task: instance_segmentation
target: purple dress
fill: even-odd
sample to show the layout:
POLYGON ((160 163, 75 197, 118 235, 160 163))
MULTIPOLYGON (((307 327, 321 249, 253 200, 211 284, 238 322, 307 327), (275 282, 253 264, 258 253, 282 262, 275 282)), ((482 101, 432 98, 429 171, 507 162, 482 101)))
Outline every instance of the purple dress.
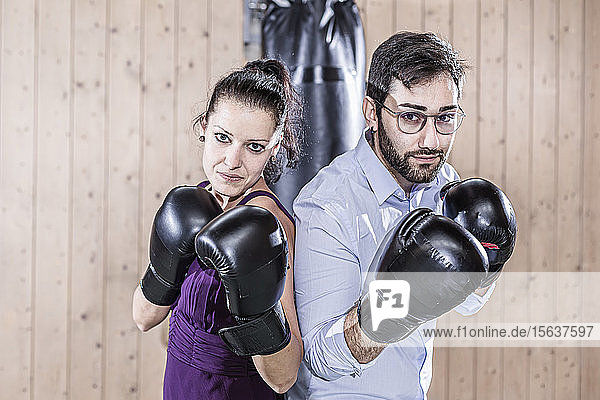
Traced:
MULTIPOLYGON (((217 334, 220 328, 237 325, 226 306, 225 290, 216 271, 206 267, 196 259, 190 267, 182 286, 180 296, 172 307, 172 312, 169 322, 169 338, 163 390, 163 398, 167 400, 187 399, 191 400, 200 399, 232 400, 239 399, 257 400, 282 399, 283 397, 272 390, 263 380, 254 367, 251 357, 241 357, 230 351, 217 334)), ((267 196, 272 198, 283 212, 293 221, 290 215, 273 194, 263 191, 255 191, 246 196, 239 204, 244 204, 258 196, 267 196)), ((203 182, 198 186, 205 187, 208 182, 203 182)))

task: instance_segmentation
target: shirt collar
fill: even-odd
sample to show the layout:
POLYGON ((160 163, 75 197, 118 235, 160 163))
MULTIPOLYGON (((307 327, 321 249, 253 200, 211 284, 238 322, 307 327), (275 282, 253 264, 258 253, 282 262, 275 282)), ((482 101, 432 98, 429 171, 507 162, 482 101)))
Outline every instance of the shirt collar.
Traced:
MULTIPOLYGON (((355 150, 356 158, 364 173, 371 188, 380 206, 391 196, 394 195, 403 201, 409 198, 389 171, 377 156, 372 148, 366 139, 367 130, 364 131, 359 140, 355 150)), ((439 183, 439 173, 431 182, 418 184, 414 184, 412 188, 411 194, 439 183)))

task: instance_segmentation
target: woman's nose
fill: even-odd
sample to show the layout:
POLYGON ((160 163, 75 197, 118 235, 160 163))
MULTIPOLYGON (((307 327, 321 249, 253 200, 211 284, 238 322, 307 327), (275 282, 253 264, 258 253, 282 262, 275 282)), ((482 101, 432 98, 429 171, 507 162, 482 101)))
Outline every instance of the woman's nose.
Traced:
POLYGON ((230 168, 233 169, 239 168, 241 165, 241 149, 236 146, 232 146, 226 151, 224 163, 230 168))

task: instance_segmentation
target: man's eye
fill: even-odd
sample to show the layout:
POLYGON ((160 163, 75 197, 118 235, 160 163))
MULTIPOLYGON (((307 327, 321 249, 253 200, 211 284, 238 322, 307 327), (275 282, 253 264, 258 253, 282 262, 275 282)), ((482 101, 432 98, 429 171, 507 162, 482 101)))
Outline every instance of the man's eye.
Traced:
POLYGON ((265 148, 266 147, 257 143, 249 143, 247 146, 251 151, 257 153, 262 152, 265 148))
POLYGON ((402 113, 400 116, 404 121, 409 122, 419 122, 423 119, 421 115, 417 113, 409 112, 404 112, 406 113, 402 113))
POLYGON ((443 123, 449 123, 453 122, 456 118, 456 113, 445 113, 447 114, 442 114, 437 117, 438 121, 442 122, 443 123))
POLYGON ((216 140, 221 143, 228 143, 229 141, 229 137, 225 134, 217 132, 215 135, 214 134, 216 140))

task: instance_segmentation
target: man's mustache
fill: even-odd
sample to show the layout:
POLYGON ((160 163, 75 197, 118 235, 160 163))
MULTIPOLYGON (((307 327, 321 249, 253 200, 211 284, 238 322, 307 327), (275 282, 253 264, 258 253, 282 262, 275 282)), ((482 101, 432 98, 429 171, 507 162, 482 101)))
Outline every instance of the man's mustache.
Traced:
POLYGON ((414 156, 437 156, 441 158, 443 158, 444 154, 443 151, 437 150, 438 151, 428 150, 416 150, 418 151, 413 151, 405 153, 405 157, 414 156))

